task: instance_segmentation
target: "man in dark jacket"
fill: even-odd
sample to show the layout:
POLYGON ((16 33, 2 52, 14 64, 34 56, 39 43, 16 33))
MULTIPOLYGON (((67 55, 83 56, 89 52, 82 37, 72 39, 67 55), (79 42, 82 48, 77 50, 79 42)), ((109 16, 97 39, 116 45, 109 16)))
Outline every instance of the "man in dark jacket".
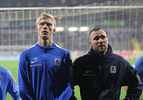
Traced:
POLYGON ((89 44, 91 47, 90 51, 85 55, 76 59, 73 63, 73 71, 74 85, 79 85, 80 89, 81 96, 82 100, 119 100, 121 87, 126 85, 129 86, 127 93, 127 94, 124 100, 139 100, 140 96, 142 92, 142 83, 138 80, 136 72, 133 68, 125 59, 120 56, 113 53, 112 48, 109 44, 108 38, 105 31, 101 28, 95 28, 89 32, 89 44))

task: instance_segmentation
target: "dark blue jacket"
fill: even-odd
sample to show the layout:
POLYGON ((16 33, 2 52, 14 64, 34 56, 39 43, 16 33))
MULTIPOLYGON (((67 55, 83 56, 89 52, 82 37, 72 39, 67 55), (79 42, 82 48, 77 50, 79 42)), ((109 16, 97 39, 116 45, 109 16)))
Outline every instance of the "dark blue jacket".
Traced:
POLYGON ((139 100, 139 98, 142 92, 142 83, 138 80, 136 72, 132 66, 122 57, 113 53, 111 46, 109 44, 108 49, 108 53, 107 51, 106 55, 98 55, 94 53, 92 49, 85 55, 76 59, 73 63, 73 71, 74 85, 79 85, 80 89, 81 96, 82 100, 119 100, 120 94, 120 90, 122 86, 129 86, 125 100, 139 100))

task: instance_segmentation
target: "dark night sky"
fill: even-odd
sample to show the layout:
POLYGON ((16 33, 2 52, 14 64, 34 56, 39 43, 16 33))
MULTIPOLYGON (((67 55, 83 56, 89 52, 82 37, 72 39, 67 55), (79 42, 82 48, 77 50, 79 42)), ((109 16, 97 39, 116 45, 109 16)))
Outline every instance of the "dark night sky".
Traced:
MULTIPOLYGON (((82 4, 80 5, 85 5, 90 4, 95 2, 98 3, 102 3, 108 1, 110 1, 108 0, 0 0, 1 4, 0 2, 0 7, 47 7, 62 6, 76 6, 82 4), (62 3, 63 2, 65 3, 62 3)), ((110 0, 111 1, 119 1, 117 0, 110 0)))

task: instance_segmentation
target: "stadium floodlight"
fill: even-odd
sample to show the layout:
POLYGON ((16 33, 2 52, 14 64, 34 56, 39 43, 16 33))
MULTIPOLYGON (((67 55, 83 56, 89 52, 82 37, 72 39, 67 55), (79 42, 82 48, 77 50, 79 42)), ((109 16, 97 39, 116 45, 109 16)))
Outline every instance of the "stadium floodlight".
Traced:
POLYGON ((69 27, 68 30, 69 31, 71 32, 78 31, 78 27, 69 27))
POLYGON ((56 27, 56 32, 63 32, 64 31, 64 27, 56 27))
POLYGON ((80 27, 79 30, 81 32, 88 31, 89 29, 89 27, 80 27))

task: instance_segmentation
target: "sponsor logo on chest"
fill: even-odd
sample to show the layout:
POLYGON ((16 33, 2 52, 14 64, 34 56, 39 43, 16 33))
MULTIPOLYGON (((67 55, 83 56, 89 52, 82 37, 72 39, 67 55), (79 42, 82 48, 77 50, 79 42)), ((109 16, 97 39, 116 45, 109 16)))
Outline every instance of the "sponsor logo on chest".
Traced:
POLYGON ((96 74, 92 71, 94 70, 86 70, 84 74, 84 76, 96 76, 96 74))
POLYGON ((37 66, 41 66, 41 64, 37 64, 38 61, 40 61, 36 58, 38 57, 34 57, 32 61, 31 60, 31 64, 30 67, 37 66))

